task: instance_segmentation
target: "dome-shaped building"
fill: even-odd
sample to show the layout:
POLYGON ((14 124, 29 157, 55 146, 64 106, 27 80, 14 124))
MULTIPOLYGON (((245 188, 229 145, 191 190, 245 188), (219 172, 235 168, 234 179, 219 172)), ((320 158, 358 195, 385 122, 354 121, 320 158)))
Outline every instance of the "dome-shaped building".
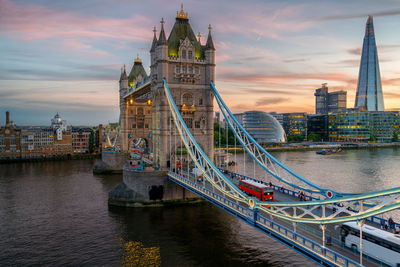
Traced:
POLYGON ((262 144, 271 143, 281 143, 286 142, 286 135, 284 130, 280 123, 271 115, 267 113, 260 111, 248 111, 240 114, 238 117, 240 117, 240 121, 244 127, 258 143, 262 144))

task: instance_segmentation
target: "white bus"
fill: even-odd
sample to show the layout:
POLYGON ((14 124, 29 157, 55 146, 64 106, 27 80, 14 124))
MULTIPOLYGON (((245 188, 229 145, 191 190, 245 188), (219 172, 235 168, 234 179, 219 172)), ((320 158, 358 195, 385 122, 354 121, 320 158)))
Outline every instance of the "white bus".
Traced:
MULTIPOLYGON (((391 233, 368 225, 364 225, 362 229, 362 234, 363 244, 362 249, 364 254, 374 258, 392 266, 400 267, 400 235, 391 233)), ((360 239, 360 228, 356 222, 347 222, 342 224, 340 232, 342 242, 344 242, 346 246, 355 250, 359 251, 360 239)))

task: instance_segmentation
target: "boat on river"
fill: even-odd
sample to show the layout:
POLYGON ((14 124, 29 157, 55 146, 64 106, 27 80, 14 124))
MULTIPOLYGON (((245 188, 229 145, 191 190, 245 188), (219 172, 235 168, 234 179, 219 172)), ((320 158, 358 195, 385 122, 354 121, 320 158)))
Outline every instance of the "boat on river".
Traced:
POLYGON ((342 152, 343 150, 341 148, 337 148, 335 149, 323 149, 316 151, 316 154, 325 155, 333 154, 342 152))

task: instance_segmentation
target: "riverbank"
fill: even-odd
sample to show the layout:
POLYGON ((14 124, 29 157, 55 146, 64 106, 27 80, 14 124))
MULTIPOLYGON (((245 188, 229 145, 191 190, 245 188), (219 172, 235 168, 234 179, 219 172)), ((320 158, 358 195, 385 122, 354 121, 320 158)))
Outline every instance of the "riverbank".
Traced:
POLYGON ((21 162, 32 162, 53 161, 73 160, 90 159, 96 159, 101 158, 101 154, 76 154, 72 155, 62 155, 43 157, 22 158, 6 158, 0 159, 0 164, 12 163, 21 162))
MULTIPOLYGON (((329 143, 325 144, 313 143, 293 143, 286 146, 272 147, 263 147, 267 151, 281 152, 296 151, 314 151, 322 149, 330 149, 339 148, 349 150, 365 149, 388 148, 400 148, 400 141, 395 143, 329 143)), ((229 153, 243 153, 243 148, 239 148, 235 149, 230 147, 228 150, 229 153)), ((226 148, 221 148, 221 150, 226 151, 226 148)), ((217 147, 216 150, 220 150, 217 147)))

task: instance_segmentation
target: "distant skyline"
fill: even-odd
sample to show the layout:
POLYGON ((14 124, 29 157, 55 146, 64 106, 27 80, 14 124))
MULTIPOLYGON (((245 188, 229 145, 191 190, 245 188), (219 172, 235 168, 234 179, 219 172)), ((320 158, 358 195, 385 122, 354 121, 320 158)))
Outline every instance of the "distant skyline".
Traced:
POLYGON ((362 44, 368 15, 374 16, 374 24, 386 110, 400 110, 400 35, 396 33, 400 27, 400 1, 267 1, 160 1, 109 1, 99 0, 59 1, 39 0, 35 1, 9 0, 0 0, 0 99, 0 126, 5 124, 5 110, 11 111, 11 118, 19 125, 50 125, 50 119, 58 112, 71 125, 90 125, 118 121, 119 114, 118 97, 118 83, 121 65, 126 64, 129 70, 138 52, 148 73, 153 25, 159 30, 161 17, 165 19, 167 36, 170 31, 181 3, 188 14, 193 31, 201 33, 203 45, 210 23, 216 48, 216 87, 232 111, 259 110, 269 112, 315 112, 314 90, 327 81, 330 91, 347 90, 349 108, 354 106, 362 44))

